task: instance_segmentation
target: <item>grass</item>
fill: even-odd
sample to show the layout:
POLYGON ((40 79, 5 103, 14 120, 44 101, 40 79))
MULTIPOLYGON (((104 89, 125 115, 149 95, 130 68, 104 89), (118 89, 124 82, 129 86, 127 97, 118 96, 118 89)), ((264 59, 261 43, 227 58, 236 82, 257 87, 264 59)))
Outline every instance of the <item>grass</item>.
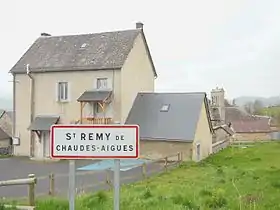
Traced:
MULTIPOLYGON (((209 210, 213 209, 228 210, 255 210, 280 210, 280 143, 274 142, 272 143, 262 143, 246 148, 240 148, 236 147, 228 148, 218 153, 199 163, 184 163, 178 168, 158 176, 153 177, 144 181, 122 187, 121 194, 121 210, 128 210, 209 210)), ((77 199, 77 210, 107 210, 112 209, 113 200, 112 196, 112 192, 102 192, 104 191, 89 195, 83 195, 77 199)), ((36 210, 68 210, 68 205, 67 200, 58 199, 46 199, 38 200, 36 210)))
MULTIPOLYGON (((12 157, 12 155, 1 155, 0 153, 0 159, 12 157)), ((0 210, 1 210, 1 209, 0 208, 0 210)))
POLYGON ((280 107, 264 107, 266 108, 262 108, 259 112, 260 112, 260 114, 269 116, 276 117, 280 115, 280 107))

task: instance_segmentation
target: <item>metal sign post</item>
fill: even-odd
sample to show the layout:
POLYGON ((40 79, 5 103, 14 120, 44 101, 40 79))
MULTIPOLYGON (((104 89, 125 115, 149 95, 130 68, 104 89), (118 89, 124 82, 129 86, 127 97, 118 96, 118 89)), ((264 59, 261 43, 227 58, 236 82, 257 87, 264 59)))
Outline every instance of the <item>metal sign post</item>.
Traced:
POLYGON ((75 179, 76 173, 75 160, 69 160, 69 195, 68 193, 69 199, 69 210, 75 210, 75 198, 76 186, 75 181, 76 181, 75 179))
POLYGON ((114 210, 119 210, 120 208, 120 159, 115 159, 114 162, 115 163, 114 166, 114 210))

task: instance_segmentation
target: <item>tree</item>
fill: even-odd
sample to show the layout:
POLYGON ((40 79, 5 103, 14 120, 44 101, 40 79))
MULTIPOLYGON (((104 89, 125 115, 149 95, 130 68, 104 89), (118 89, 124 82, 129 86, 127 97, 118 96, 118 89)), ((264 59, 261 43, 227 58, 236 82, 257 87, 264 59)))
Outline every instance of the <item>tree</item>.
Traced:
POLYGON ((245 104, 244 107, 245 111, 250 114, 253 114, 254 110, 254 104, 251 102, 249 102, 245 104))
POLYGON ((253 110, 254 114, 261 114, 261 112, 260 112, 263 107, 264 107, 262 101, 258 100, 255 100, 253 104, 253 110))

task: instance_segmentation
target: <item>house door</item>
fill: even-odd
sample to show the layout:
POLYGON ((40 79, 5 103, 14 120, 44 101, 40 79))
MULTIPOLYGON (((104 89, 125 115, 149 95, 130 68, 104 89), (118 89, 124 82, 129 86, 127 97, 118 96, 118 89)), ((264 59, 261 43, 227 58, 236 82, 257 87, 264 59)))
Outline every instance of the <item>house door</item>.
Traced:
POLYGON ((201 147, 199 143, 196 145, 196 153, 197 161, 200 161, 201 157, 201 147))
POLYGON ((46 131, 48 132, 43 131, 45 132, 42 132, 43 142, 44 146, 43 151, 43 156, 46 157, 50 157, 50 132, 46 131))

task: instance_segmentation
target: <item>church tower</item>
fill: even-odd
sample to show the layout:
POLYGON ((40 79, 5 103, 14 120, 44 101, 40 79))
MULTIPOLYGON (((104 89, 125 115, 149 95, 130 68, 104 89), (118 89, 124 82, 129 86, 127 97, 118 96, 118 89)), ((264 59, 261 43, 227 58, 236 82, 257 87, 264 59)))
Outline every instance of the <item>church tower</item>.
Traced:
POLYGON ((223 88, 220 88, 216 87, 216 89, 212 89, 211 94, 211 106, 214 107, 218 108, 222 124, 223 123, 225 123, 225 92, 223 88))

